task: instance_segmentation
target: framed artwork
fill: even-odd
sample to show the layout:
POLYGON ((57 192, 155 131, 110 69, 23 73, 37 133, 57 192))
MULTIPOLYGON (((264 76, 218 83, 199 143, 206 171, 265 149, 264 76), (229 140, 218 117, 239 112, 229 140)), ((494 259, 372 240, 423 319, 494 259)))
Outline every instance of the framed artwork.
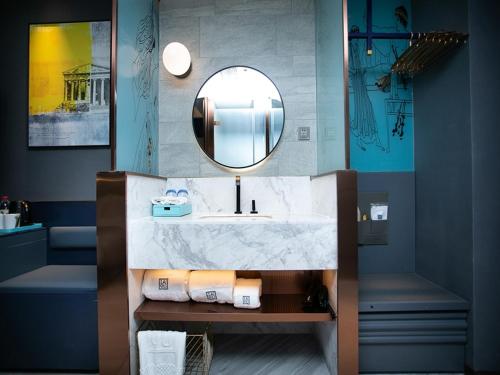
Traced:
POLYGON ((84 22, 49 24, 31 24, 29 32, 29 101, 28 126, 28 147, 55 147, 110 146, 110 52, 111 26, 109 21, 104 22, 84 22))

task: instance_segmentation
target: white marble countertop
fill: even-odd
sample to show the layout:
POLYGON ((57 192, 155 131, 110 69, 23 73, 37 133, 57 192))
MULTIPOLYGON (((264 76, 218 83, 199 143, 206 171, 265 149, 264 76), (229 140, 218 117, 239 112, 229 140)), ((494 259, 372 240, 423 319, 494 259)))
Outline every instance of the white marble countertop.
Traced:
POLYGON ((130 222, 128 237, 128 267, 140 269, 223 269, 246 270, 290 270, 337 269, 337 220, 328 216, 311 214, 305 215, 277 215, 261 213, 257 216, 245 215, 222 214, 219 212, 214 214, 208 213, 198 213, 176 218, 166 218, 146 217, 135 219, 130 222))
POLYGON ((150 216, 138 219, 143 222, 156 222, 163 225, 176 224, 215 224, 217 225, 222 223, 240 225, 247 225, 274 224, 278 223, 283 224, 302 224, 313 223, 336 224, 336 219, 330 217, 325 215, 316 214, 296 215, 289 215, 265 213, 253 214, 223 214, 218 212, 216 213, 205 213, 191 214, 179 217, 154 217, 150 216))

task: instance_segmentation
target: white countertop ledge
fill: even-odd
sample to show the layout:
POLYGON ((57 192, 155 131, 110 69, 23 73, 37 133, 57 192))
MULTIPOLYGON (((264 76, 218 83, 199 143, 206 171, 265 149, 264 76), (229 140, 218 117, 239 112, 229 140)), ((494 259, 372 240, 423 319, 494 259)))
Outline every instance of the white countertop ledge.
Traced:
POLYGON ((337 219, 328 216, 312 214, 302 215, 277 215, 262 212, 255 216, 245 214, 241 216, 221 213, 198 213, 175 218, 171 217, 165 218, 147 217, 131 220, 128 226, 128 267, 134 269, 192 269, 273 270, 314 270, 337 269, 337 219))

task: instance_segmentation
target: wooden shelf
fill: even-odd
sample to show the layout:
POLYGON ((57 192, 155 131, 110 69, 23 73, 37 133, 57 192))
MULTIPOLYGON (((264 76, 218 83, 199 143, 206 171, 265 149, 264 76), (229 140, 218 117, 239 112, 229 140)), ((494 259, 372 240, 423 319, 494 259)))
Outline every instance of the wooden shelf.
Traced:
POLYGON ((154 301, 146 300, 137 309, 134 314, 134 317, 139 320, 174 321, 196 321, 219 322, 310 322, 329 321, 333 319, 332 315, 328 312, 318 313, 305 313, 302 308, 303 295, 297 294, 268 294, 261 297, 261 307, 255 310, 239 309, 234 308, 232 305, 226 304, 187 302, 180 302, 154 301))

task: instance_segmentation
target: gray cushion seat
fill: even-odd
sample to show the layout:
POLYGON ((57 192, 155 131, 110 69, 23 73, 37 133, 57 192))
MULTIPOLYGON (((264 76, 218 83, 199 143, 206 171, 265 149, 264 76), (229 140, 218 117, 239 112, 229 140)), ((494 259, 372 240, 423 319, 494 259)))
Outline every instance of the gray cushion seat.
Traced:
POLYGON ((47 260, 49 264, 62 264, 69 265, 73 264, 82 265, 96 265, 96 226, 54 226, 49 228, 49 243, 47 260))
POLYGON ((414 273, 402 273, 398 274, 373 274, 360 276, 359 281, 359 312, 388 312, 417 311, 435 311, 468 310, 469 304, 467 301, 451 292, 432 282, 414 273))
POLYGON ((50 239, 50 246, 53 248, 96 248, 96 226, 71 226, 69 227, 52 227, 49 229, 50 239))
POLYGON ((0 370, 75 370, 94 371, 98 368, 97 347, 97 287, 96 266, 82 265, 48 265, 7 280, 0 283, 0 333, 0 352, 2 356, 0 363, 0 370))
POLYGON ((467 312, 470 304, 462 298, 434 283, 414 273, 403 274, 380 274, 362 275, 359 279, 359 319, 360 371, 377 373, 400 372, 410 373, 423 372, 463 372, 465 361, 464 355, 467 338, 467 312))

